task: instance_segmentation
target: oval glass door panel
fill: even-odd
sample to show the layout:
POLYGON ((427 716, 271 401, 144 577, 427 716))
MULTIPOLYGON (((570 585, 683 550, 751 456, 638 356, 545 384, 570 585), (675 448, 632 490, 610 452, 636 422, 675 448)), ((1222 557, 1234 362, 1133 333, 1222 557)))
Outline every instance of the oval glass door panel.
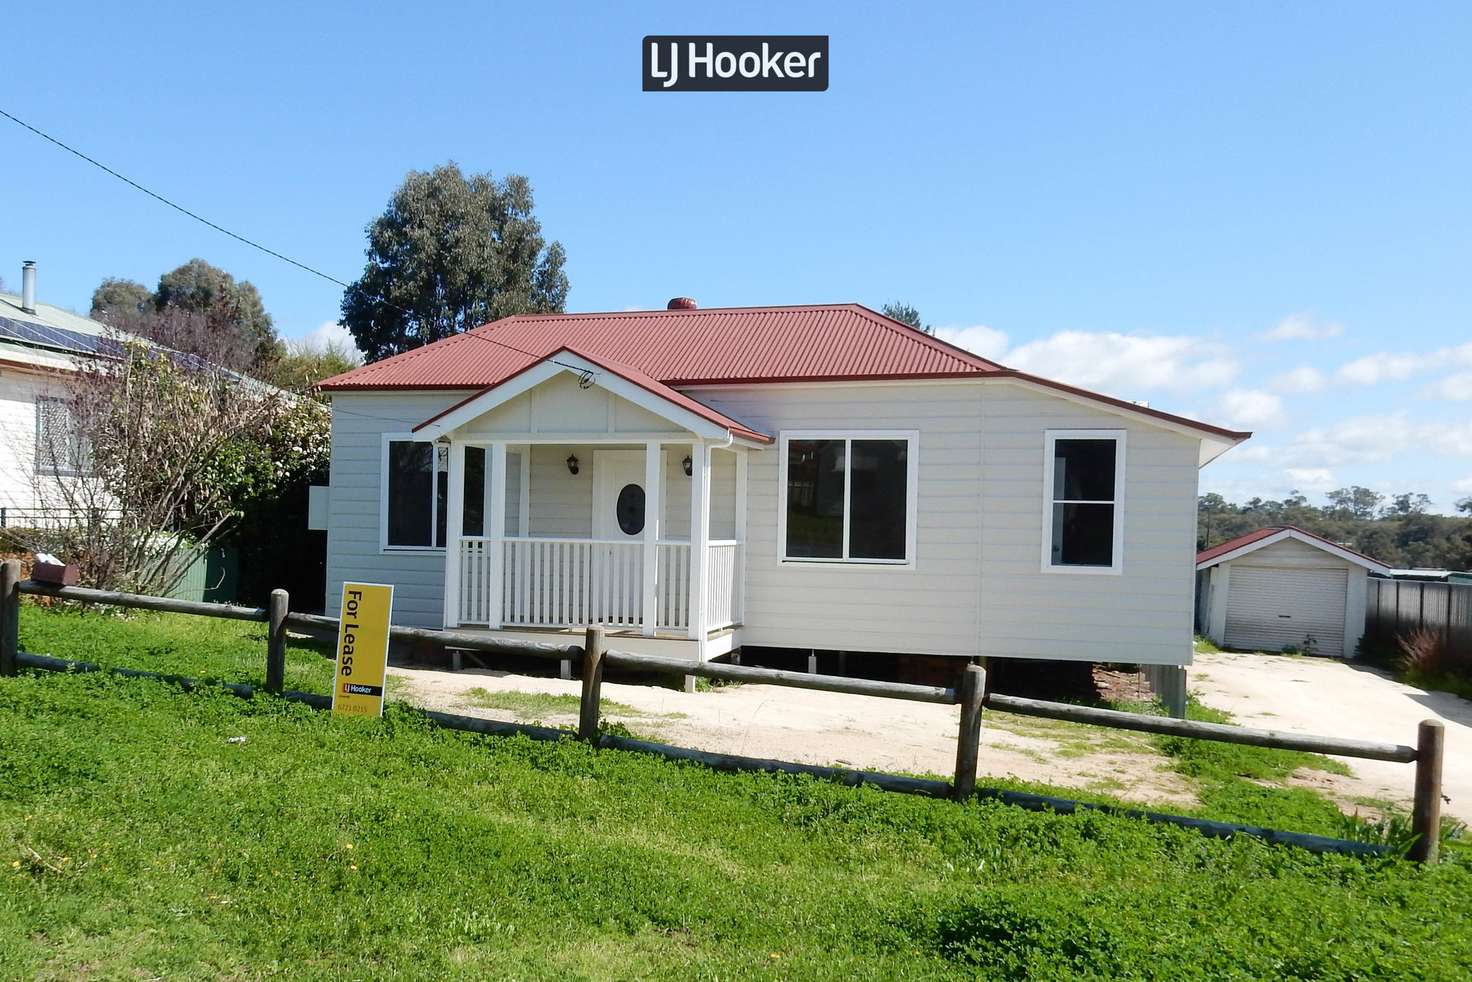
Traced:
POLYGON ((621 530, 624 534, 631 536, 639 534, 643 531, 645 524, 645 491, 640 485, 631 483, 624 486, 619 492, 615 506, 616 519, 621 530))

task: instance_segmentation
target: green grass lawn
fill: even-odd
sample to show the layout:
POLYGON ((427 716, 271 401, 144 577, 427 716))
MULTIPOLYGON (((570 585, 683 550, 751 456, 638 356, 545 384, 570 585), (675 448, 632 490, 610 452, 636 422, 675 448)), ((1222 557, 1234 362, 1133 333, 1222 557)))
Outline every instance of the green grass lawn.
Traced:
MULTIPOLYGON (((480 737, 428 727, 410 711, 392 706, 383 720, 340 719, 268 696, 248 700, 138 679, 39 673, 0 681, 0 977, 178 977, 815 978, 1464 978, 1472 976, 1472 867, 1459 859, 1428 870, 1400 861, 1329 857, 1096 814, 1064 817, 982 802, 956 804, 787 777, 728 774, 575 743, 480 737)), ((210 625, 179 635, 171 618, 122 619, 26 610, 21 634, 25 650, 257 682, 264 648, 258 625, 210 625)), ((325 692, 327 663, 305 646, 292 652, 288 684, 325 692)))

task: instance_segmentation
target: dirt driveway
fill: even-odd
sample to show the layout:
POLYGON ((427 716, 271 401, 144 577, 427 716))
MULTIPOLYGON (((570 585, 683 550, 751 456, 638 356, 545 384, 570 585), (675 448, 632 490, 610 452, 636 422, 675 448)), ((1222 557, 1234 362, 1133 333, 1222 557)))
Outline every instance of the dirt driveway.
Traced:
MULTIPOLYGON (((1342 661, 1298 656, 1199 652, 1190 673, 1190 688, 1205 704, 1231 712, 1242 725, 1414 745, 1419 721, 1433 717, 1444 721, 1446 732, 1443 783, 1445 813, 1472 823, 1472 704, 1448 693, 1428 692, 1396 681, 1383 672, 1342 661)), ((1412 796, 1414 765, 1342 758, 1354 770, 1354 777, 1315 774, 1309 784, 1325 786, 1347 801, 1358 798, 1388 800, 1408 808, 1412 796)))
MULTIPOLYGON (((869 769, 949 776, 953 772, 958 707, 750 684, 691 693, 648 685, 604 683, 605 716, 644 737, 709 751, 869 769)), ((1446 694, 1426 693, 1342 662, 1298 657, 1202 653, 1191 671, 1191 688, 1207 705, 1229 711, 1244 725, 1413 744, 1418 720, 1436 715, 1447 724, 1445 792, 1451 799, 1447 813, 1472 822, 1472 705, 1446 694)), ((1189 807, 1197 802, 1192 782, 1174 772, 1146 735, 990 712, 984 716, 980 774, 1090 790, 1141 804, 1189 807)), ((498 719, 575 727, 580 684, 574 681, 473 670, 461 672, 391 666, 390 696, 426 707, 498 719)), ((1348 759, 1353 777, 1302 771, 1293 781, 1324 790, 1348 808, 1385 800, 1409 807, 1414 766, 1348 759)))
MULTIPOLYGON (((692 693, 658 687, 604 682, 604 717, 623 724, 640 736, 687 747, 757 757, 950 777, 953 772, 959 707, 770 686, 745 684, 692 693)), ((1144 736, 988 712, 984 722, 980 773, 1094 790, 1141 803, 1190 805, 1196 801, 1189 782, 1173 772, 1144 736)), ((580 682, 475 670, 457 672, 391 666, 390 696, 426 707, 498 719, 575 726, 580 682)))

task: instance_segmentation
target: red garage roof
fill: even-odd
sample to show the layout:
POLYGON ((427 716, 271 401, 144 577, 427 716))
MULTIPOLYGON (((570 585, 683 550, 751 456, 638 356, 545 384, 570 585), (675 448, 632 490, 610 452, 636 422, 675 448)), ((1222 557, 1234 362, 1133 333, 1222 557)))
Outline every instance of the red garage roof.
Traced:
POLYGON ((1275 525, 1258 529, 1199 552, 1196 558, 1197 568, 1200 569, 1223 556, 1240 551, 1259 543, 1266 545, 1265 541, 1276 537, 1293 538, 1353 561, 1357 561, 1369 568, 1384 572, 1386 568, 1383 563, 1364 554, 1340 545, 1309 531, 1293 525, 1275 525))
POLYGON ((1217 557, 1276 534, 1284 530, 1284 526, 1268 526, 1237 537, 1210 548, 1198 552, 1196 559, 1198 564, 1209 562, 1217 557))
POLYGON ((1038 385, 1238 442, 1251 434, 1225 429, 1008 369, 855 303, 772 307, 745 307, 566 314, 514 315, 323 381, 318 388, 330 392, 413 389, 482 389, 494 387, 564 349, 636 372, 666 386, 683 387, 705 384, 946 378, 1005 378, 1038 385))

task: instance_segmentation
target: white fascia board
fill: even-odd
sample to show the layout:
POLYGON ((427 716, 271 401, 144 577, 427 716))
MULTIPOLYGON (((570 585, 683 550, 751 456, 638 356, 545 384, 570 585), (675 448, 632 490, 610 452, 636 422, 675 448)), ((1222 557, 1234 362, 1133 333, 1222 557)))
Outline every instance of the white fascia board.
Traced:
POLYGON ((566 350, 560 350, 541 362, 476 397, 415 431, 415 440, 433 441, 560 374, 591 374, 595 385, 680 427, 705 439, 726 440, 732 436, 729 430, 656 394, 566 350))
POLYGON ((982 377, 977 380, 985 384, 1007 384, 1019 386, 1033 392, 1054 397, 1099 411, 1116 415, 1195 439, 1200 441, 1198 468, 1215 459, 1242 441, 1213 435, 1206 431, 1144 412, 1133 411, 1126 407, 1014 377, 988 378, 982 377))
POLYGON ((1389 567, 1333 544, 1302 533, 1295 529, 1283 529, 1274 534, 1244 545, 1224 554, 1196 564, 1197 571, 1234 560, 1257 550, 1288 539, 1293 539, 1325 552, 1345 561, 1383 575, 1388 575, 1389 567))

